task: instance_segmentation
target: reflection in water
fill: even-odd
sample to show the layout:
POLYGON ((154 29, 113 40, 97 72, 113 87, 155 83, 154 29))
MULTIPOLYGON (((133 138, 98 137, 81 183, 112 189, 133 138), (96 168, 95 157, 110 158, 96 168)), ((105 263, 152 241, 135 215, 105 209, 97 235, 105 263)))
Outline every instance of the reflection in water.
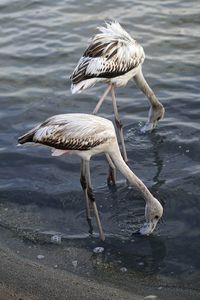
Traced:
POLYGON ((159 272, 164 259, 166 255, 166 251, 165 244, 162 237, 154 236, 144 237, 137 235, 133 235, 132 239, 123 240, 115 238, 107 238, 104 244, 99 243, 98 247, 103 245, 105 251, 101 255, 93 254, 92 258, 93 266, 97 268, 105 269, 110 268, 114 269, 118 269, 121 267, 126 267, 130 273, 133 272, 139 272, 145 275, 155 274, 159 272))
POLYGON ((156 183, 152 186, 151 190, 157 193, 161 185, 162 186, 165 182, 165 180, 159 178, 161 174, 163 167, 163 160, 160 154, 160 147, 164 142, 164 137, 156 132, 152 132, 148 137, 152 144, 152 148, 154 156, 154 162, 157 168, 157 170, 155 176, 153 177, 153 181, 156 183))
MULTIPOLYGON (((26 1, 16 1, 12 6, 10 1, 2 1, 0 13, 1 39, 0 68, 0 147, 0 214, 1 228, 7 224, 18 229, 29 228, 28 237, 37 229, 43 241, 43 232, 54 231, 63 234, 64 247, 74 246, 82 254, 89 247, 89 255, 99 239, 88 237, 85 216, 83 197, 79 182, 79 166, 76 159, 52 159, 48 150, 30 147, 28 152, 16 147, 17 136, 51 115, 72 112, 91 112, 105 86, 96 86, 79 95, 71 95, 69 77, 88 42, 88 38, 94 34, 94 27, 103 24, 104 19, 111 17, 121 22, 130 34, 144 46, 146 57, 143 67, 149 83, 166 108, 166 116, 155 131, 150 134, 142 135, 138 133, 138 122, 145 122, 148 105, 143 94, 130 84, 118 91, 118 104, 125 131, 132 130, 127 136, 126 145, 129 152, 130 166, 144 180, 161 202, 167 198, 164 215, 165 222, 161 227, 161 236, 157 236, 159 231, 155 232, 155 236, 143 238, 131 235, 144 220, 144 202, 140 194, 133 188, 118 179, 117 188, 102 187, 106 174, 103 158, 95 160, 93 184, 106 233, 105 251, 102 255, 106 264, 125 267, 132 272, 139 271, 158 274, 160 266, 160 272, 175 282, 172 273, 176 271, 178 279, 186 288, 189 281, 191 288, 199 284, 199 230, 200 226, 199 209, 199 141, 199 96, 200 92, 199 77, 199 32, 200 18, 198 1, 175 0, 171 1, 135 1, 134 7, 130 1, 105 1, 103 9, 101 1, 84 2, 78 1, 36 1, 30 0, 28 6, 26 1)), ((112 118, 110 101, 106 101, 100 113, 105 117, 112 118)), ((96 269, 99 266, 94 255, 92 259, 96 269)), ((121 277, 121 282, 129 280, 128 275, 125 280, 121 277)), ((57 249, 63 250, 61 244, 57 249)))

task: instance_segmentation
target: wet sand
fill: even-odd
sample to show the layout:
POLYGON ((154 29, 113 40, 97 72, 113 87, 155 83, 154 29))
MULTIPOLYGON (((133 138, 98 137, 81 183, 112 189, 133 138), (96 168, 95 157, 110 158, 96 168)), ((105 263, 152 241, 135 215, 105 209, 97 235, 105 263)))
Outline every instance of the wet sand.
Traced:
POLYGON ((0 300, 14 300, 18 299, 29 300, 40 300, 49 299, 47 300, 64 299, 143 299, 143 297, 111 287, 102 285, 95 282, 89 282, 72 274, 44 266, 27 259, 22 259, 7 248, 5 248, 1 243, 0 248, 0 300))
MULTIPOLYGON (((167 1, 133 1, 105 1, 103 6, 101 1, 34 1, 8 1, 0 1, 0 24, 1 28, 0 75, 1 88, 0 93, 0 298, 4 300, 15 299, 88 299, 138 299, 153 295, 160 299, 200 300, 200 217, 199 185, 200 179, 199 158, 199 97, 200 93, 199 74, 200 2, 183 0, 167 1), (116 94, 120 117, 123 123, 125 140, 130 166, 165 207, 163 222, 151 237, 140 238, 131 235, 144 223, 144 202, 140 193, 126 183, 118 172, 116 189, 108 188, 106 183, 107 169, 104 156, 95 157, 91 163, 92 182, 106 237, 104 253, 95 257, 92 250, 100 244, 98 238, 87 236, 88 229, 85 218, 84 199, 79 180, 80 172, 79 160, 75 157, 52 158, 49 149, 42 147, 17 147, 17 137, 52 115, 72 112, 91 113, 107 86, 98 85, 78 95, 71 95, 69 77, 88 44, 89 40, 96 32, 95 28, 110 19, 116 19, 144 48, 146 56, 143 68, 145 78, 166 110, 165 117, 151 134, 141 134, 140 128, 145 124, 149 107, 147 99, 131 80, 127 86, 116 90, 116 94), (53 246, 49 240, 54 233, 62 234, 62 244, 53 246), (43 255, 44 259, 38 260, 37 255, 43 255), (127 268, 127 272, 120 272, 121 268, 127 268), (72 265, 74 261, 78 262, 77 268, 72 265)), ((100 111, 100 115, 114 121, 111 99, 108 95, 100 111)))
MULTIPOLYGON (((133 299, 131 300, 149 299, 198 300, 199 296, 198 282, 195 283, 196 274, 188 273, 187 286, 181 278, 174 276, 172 278, 159 274, 155 271, 150 275, 148 270, 140 272, 137 265, 138 259, 134 266, 130 264, 120 261, 121 256, 112 256, 112 244, 115 255, 118 251, 126 251, 126 244, 121 242, 123 246, 120 249, 120 239, 114 240, 108 237, 104 243, 100 243, 98 238, 93 237, 71 238, 63 237, 60 245, 51 242, 52 233, 35 230, 29 228, 31 224, 40 224, 40 219, 33 214, 34 208, 32 205, 30 209, 26 207, 16 208, 13 203, 5 208, 2 204, 0 209, 0 300, 40 300, 89 299, 133 299), (103 246, 106 250, 101 254, 94 254, 93 249, 97 246, 103 246), (121 267, 127 267, 127 272, 121 272, 121 267), (38 255, 42 255, 44 259, 38 259, 38 255), (72 265, 75 260, 77 262, 77 266, 72 265), (30 218, 29 211, 33 212, 30 218)), ((142 254, 144 257, 148 247, 148 239, 142 239, 134 237, 135 241, 132 245, 132 255, 137 257, 142 254)), ((159 256, 161 256, 162 249, 161 245, 158 245, 157 261, 159 267, 159 256)), ((127 256, 124 252, 123 257, 127 256)))
POLYGON ((49 245, 47 244, 31 246, 12 234, 10 235, 7 229, 1 227, 0 250, 0 300, 47 300, 82 299, 118 299, 130 299, 134 300, 147 299, 188 299, 193 300, 199 299, 198 291, 182 288, 166 279, 165 284, 162 289, 158 289, 158 284, 161 278, 142 278, 134 277, 131 288, 126 286, 124 279, 121 286, 117 280, 108 280, 102 277, 101 279, 89 277, 79 276, 68 271, 69 267, 66 262, 65 270, 58 266, 54 268, 52 264, 52 254, 59 260, 66 260, 71 263, 75 253, 83 256, 82 259, 86 259, 85 250, 76 248, 67 248, 67 259, 66 254, 62 256, 62 252, 66 252, 66 247, 62 249, 63 245, 49 245), (36 256, 32 254, 28 256, 27 252, 31 247, 39 249, 45 256, 45 260, 37 260, 36 256), (19 247, 18 243, 22 244, 21 250, 18 252, 19 247), (12 244, 12 248, 7 246, 12 244))

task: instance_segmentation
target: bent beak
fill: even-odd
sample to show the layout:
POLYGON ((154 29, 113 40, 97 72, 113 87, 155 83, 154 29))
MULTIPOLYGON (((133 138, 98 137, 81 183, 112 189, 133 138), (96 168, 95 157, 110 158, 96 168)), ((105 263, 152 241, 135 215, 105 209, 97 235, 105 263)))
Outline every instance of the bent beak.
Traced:
POLYGON ((140 231, 139 231, 141 235, 150 235, 154 230, 156 228, 157 222, 155 219, 154 221, 152 221, 145 223, 144 224, 140 229, 140 231))
POLYGON ((147 131, 151 131, 156 127, 157 123, 157 121, 151 122, 148 121, 141 129, 142 134, 143 133, 146 133, 147 131))

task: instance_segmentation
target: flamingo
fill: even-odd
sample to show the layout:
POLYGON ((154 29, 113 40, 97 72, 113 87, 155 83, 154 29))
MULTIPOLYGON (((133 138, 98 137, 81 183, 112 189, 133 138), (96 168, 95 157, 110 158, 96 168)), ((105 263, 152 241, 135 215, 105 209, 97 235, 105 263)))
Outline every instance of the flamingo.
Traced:
POLYGON ((145 216, 146 222, 140 229, 140 233, 144 235, 148 235, 153 232, 157 224, 163 213, 163 208, 159 201, 153 196, 144 184, 131 170, 122 157, 118 144, 115 129, 113 124, 111 121, 101 117, 89 114, 72 113, 70 114, 66 114, 56 115, 51 117, 22 136, 18 138, 19 145, 29 142, 42 144, 52 147, 52 156, 59 156, 65 154, 75 154, 81 158, 81 172, 80 181, 85 195, 86 205, 86 215, 89 226, 89 231, 92 235, 93 229, 91 219, 91 208, 93 209, 97 224, 101 240, 105 240, 105 236, 100 219, 95 199, 92 189, 90 170, 90 160, 92 156, 103 152, 107 156, 109 156, 113 163, 132 185, 136 186, 141 192, 146 202, 145 209, 145 216))
POLYGON ((150 131, 155 128, 158 121, 164 117, 164 108, 157 98, 145 79, 142 72, 142 67, 145 57, 144 51, 141 45, 128 34, 117 21, 113 21, 105 23, 105 27, 98 27, 100 32, 93 37, 89 46, 81 57, 70 78, 72 82, 71 87, 72 93, 79 93, 99 82, 104 82, 109 84, 102 96, 99 100, 93 112, 95 114, 98 112, 108 93, 111 92, 116 125, 118 130, 120 140, 122 147, 122 151, 125 162, 129 161, 128 160, 124 140, 122 123, 119 117, 115 94, 115 87, 125 86, 132 77, 136 84, 147 97, 150 103, 150 108, 148 116, 148 120, 142 130, 142 132, 150 131))

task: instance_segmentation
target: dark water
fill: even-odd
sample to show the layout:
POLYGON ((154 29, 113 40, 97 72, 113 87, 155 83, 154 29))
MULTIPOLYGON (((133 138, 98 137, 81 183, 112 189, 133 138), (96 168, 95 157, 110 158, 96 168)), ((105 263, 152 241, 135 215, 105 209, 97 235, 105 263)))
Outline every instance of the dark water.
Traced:
MULTIPOLYGON (((125 88, 117 89, 119 111, 124 124, 125 138, 131 167, 164 205, 164 221, 152 237, 139 238, 131 235, 143 222, 144 202, 139 192, 127 184, 119 173, 117 189, 109 189, 106 184, 106 164, 103 156, 95 157, 92 162, 92 180, 103 224, 107 237, 105 259, 108 264, 118 265, 113 272, 119 272, 118 264, 127 268, 126 278, 122 273, 120 281, 132 282, 136 278, 157 278, 156 286, 163 285, 162 276, 169 279, 171 286, 175 285, 190 290, 198 290, 200 277, 200 258, 199 254, 200 242, 200 208, 199 195, 200 173, 199 119, 200 109, 199 103, 200 85, 199 59, 200 55, 200 5, 198 1, 110 1, 103 3, 99 1, 27 1, 1 0, 0 5, 0 160, 0 193, 1 223, 5 226, 38 231, 41 235, 45 232, 58 232, 70 241, 73 236, 77 247, 91 250, 91 239, 87 237, 87 225, 85 219, 83 197, 79 182, 79 159, 75 157, 52 158, 49 149, 38 146, 16 147, 16 141, 18 136, 53 114, 72 112, 91 112, 106 86, 96 86, 79 95, 71 95, 69 76, 88 43, 90 36, 94 34, 96 26, 101 25, 106 18, 118 19, 129 33, 143 45, 146 55, 143 71, 149 83, 166 109, 165 118, 152 134, 141 134, 140 129, 146 120, 148 109, 148 102, 132 81, 125 88)), ((113 119, 111 102, 108 98, 101 110, 101 116, 113 119)), ((109 276, 107 269, 95 269, 96 276, 109 276)), ((97 246, 99 240, 94 239, 97 246)))

